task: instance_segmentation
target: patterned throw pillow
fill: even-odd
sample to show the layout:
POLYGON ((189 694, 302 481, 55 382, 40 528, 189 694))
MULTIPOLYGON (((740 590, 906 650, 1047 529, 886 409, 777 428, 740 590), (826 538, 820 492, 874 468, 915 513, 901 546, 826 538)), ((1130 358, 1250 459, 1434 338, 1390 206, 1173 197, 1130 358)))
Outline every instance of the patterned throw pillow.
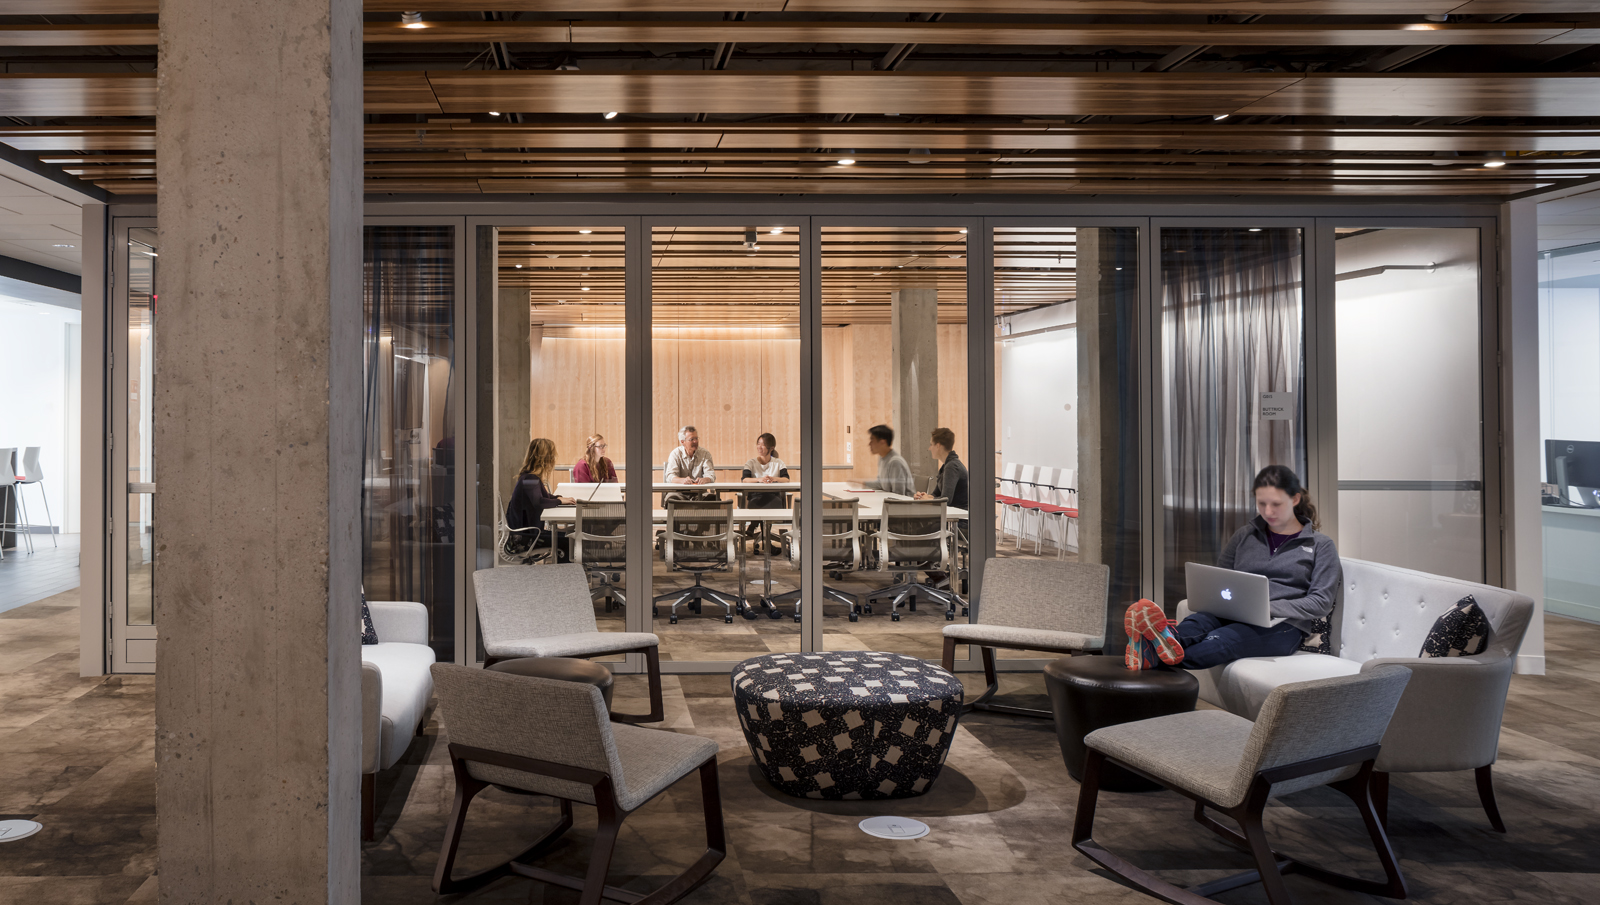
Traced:
POLYGON ((375 645, 379 643, 366 598, 363 592, 362 599, 362 627, 361 644, 366 645, 375 645))
POLYGON ((1421 658, 1472 656, 1482 653, 1486 649, 1491 627, 1488 619, 1471 595, 1466 595, 1456 606, 1439 617, 1430 631, 1419 654, 1421 658))
POLYGON ((1312 629, 1300 646, 1299 651, 1304 652, 1332 655, 1331 638, 1331 614, 1313 621, 1312 629))

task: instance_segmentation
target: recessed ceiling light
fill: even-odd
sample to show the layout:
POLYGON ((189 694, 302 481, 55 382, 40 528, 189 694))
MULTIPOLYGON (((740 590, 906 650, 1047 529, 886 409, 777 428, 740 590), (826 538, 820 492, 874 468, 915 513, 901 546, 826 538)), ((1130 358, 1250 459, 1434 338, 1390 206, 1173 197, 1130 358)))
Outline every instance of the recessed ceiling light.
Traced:
POLYGON ((501 113, 495 111, 491 111, 490 110, 489 115, 494 116, 499 116, 500 114, 501 113))
POLYGON ((1502 160, 1491 160, 1484 163, 1485 168, 1496 168, 1506 166, 1506 161, 1502 160))
POLYGON ((411 29, 417 29, 428 27, 422 20, 420 11, 404 11, 401 15, 401 22, 403 27, 411 29))
POLYGON ((851 166, 856 163, 855 159, 847 157, 836 160, 839 166, 851 166))
POLYGON ((882 272, 873 272, 872 275, 875 276, 880 276, 882 272))
POLYGON ((604 115, 604 119, 609 120, 614 119, 619 113, 615 111, 610 112, 606 112, 604 115))
POLYGON ((1213 121, 1222 121, 1227 119, 1232 114, 1223 113, 1221 114, 1217 114, 1213 116, 1213 121))
POLYGON ((769 235, 780 235, 784 232, 782 227, 774 227, 769 230, 769 235))
POLYGON ((1249 230, 1247 231, 1254 232, 1258 232, 1262 231, 1262 228, 1249 228, 1249 230))
POLYGON ((968 230, 965 228, 963 228, 958 231, 962 234, 967 234, 968 230))
POLYGON ((517 269, 522 269, 523 265, 521 264, 516 264, 513 266, 517 269))
POLYGON ((530 241, 529 246, 530 247, 536 247, 536 243, 531 243, 530 241))
POLYGON ((592 229, 581 229, 577 232, 587 235, 592 233, 592 229))
POLYGON ((590 291, 589 287, 585 286, 584 287, 580 287, 581 291, 585 292, 590 291))

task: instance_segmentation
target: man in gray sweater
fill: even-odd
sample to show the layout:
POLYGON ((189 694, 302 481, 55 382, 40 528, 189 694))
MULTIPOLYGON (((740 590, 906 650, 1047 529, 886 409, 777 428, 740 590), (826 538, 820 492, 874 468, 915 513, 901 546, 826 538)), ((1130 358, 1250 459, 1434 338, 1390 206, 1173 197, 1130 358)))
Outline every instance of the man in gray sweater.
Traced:
POLYGON ((865 482, 865 487, 890 493, 909 496, 914 493, 914 482, 912 473, 906 460, 892 448, 894 432, 888 425, 879 424, 868 429, 869 438, 868 447, 870 452, 880 457, 876 479, 865 482))

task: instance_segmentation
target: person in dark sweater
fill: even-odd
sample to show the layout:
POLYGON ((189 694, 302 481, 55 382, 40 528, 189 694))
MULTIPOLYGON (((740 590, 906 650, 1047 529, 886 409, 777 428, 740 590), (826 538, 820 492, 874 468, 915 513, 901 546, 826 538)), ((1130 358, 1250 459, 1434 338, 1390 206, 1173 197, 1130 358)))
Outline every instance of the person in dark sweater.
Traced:
POLYGON ((968 472, 960 457, 952 450, 956 440, 953 430, 941 426, 932 432, 929 447, 929 454, 940 467, 931 486, 932 492, 916 492, 915 498, 921 500, 939 498, 945 499, 952 508, 968 509, 968 472))
POLYGON ((1332 540, 1318 531, 1316 510, 1295 472, 1285 466, 1273 465, 1263 469, 1252 482, 1258 515, 1235 533, 1225 545, 1216 563, 1219 567, 1260 574, 1270 579, 1271 625, 1265 627, 1220 619, 1208 613, 1194 613, 1174 627, 1155 603, 1144 599, 1131 606, 1124 618, 1129 637, 1126 662, 1130 669, 1150 668, 1156 660, 1189 669, 1204 669, 1249 657, 1292 655, 1303 644, 1317 620, 1331 615, 1341 574, 1339 555, 1332 540))
POLYGON ((538 530, 534 532, 525 532, 525 536, 531 536, 530 548, 538 543, 543 530, 542 515, 547 508, 574 504, 574 499, 559 497, 548 491, 554 486, 552 476, 557 453, 553 441, 545 438, 536 438, 531 441, 522 464, 519 469, 513 490, 505 512, 506 526, 515 531, 532 528, 538 530))

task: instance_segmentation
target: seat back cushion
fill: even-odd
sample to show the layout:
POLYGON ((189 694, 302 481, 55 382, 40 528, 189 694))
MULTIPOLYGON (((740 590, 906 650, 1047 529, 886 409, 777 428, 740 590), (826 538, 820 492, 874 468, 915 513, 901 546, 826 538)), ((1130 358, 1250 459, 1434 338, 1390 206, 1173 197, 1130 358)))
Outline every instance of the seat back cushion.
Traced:
POLYGON ((475 571, 473 577, 480 629, 485 643, 491 650, 502 644, 523 639, 598 631, 584 566, 576 564, 504 565, 475 571))
POLYGON ((1109 569, 1108 565, 998 557, 988 559, 985 564, 978 609, 973 623, 1075 633, 1095 638, 1104 637, 1106 626, 1109 569))
POLYGON ((1488 652, 1514 656, 1532 616, 1533 602, 1529 596, 1501 588, 1363 560, 1344 559, 1340 601, 1334 615, 1339 655, 1359 663, 1376 658, 1416 658, 1436 620, 1466 596, 1472 595, 1492 625, 1488 652))

